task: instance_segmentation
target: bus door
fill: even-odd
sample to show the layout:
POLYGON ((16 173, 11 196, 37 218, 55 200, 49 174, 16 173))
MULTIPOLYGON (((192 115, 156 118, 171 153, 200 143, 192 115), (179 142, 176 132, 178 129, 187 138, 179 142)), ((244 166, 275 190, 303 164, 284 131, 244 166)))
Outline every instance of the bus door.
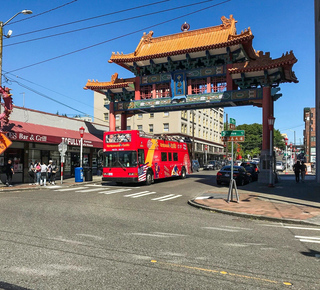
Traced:
POLYGON ((138 149, 138 162, 139 166, 145 163, 145 157, 144 150, 142 149, 138 149))

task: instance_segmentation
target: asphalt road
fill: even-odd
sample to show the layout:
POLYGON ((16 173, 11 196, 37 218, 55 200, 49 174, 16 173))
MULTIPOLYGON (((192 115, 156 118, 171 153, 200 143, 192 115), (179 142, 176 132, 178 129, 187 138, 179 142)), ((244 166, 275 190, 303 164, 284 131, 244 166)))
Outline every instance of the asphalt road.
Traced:
POLYGON ((320 251, 320 227, 296 226, 234 217, 197 209, 188 205, 187 201, 212 188, 215 184, 214 172, 206 172, 202 171, 183 180, 179 179, 156 183, 150 186, 117 186, 110 184, 85 186, 81 184, 75 187, 65 188, 56 187, 33 191, 0 193, 0 289, 212 289, 320 289, 320 259, 316 257, 320 251))

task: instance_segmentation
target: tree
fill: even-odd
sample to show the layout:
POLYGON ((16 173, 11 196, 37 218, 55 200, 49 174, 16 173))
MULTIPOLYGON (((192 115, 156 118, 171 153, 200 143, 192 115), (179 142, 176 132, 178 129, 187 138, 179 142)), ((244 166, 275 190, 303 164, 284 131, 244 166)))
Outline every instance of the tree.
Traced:
MULTIPOLYGON (((245 141, 239 143, 241 147, 241 151, 244 156, 242 157, 247 157, 247 155, 250 155, 250 158, 256 157, 260 155, 261 154, 262 146, 262 135, 263 129, 262 124, 255 123, 253 124, 248 124, 238 125, 235 130, 244 130, 245 132, 245 141)), ((285 148, 285 144, 282 136, 279 130, 275 129, 274 132, 274 146, 283 149, 285 148)))

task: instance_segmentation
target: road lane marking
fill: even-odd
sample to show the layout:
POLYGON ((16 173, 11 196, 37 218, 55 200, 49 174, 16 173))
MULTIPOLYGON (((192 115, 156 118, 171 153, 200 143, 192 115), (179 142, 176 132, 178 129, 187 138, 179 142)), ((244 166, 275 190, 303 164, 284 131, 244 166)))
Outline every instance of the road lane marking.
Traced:
POLYGON ((316 240, 304 239, 298 239, 302 242, 316 243, 320 244, 320 240, 316 240))
POLYGON ((152 263, 156 263, 161 264, 167 266, 182 268, 199 271, 209 272, 217 274, 226 275, 241 278, 253 280, 270 283, 275 284, 280 284, 288 286, 292 286, 292 283, 285 281, 281 282, 264 278, 262 278, 251 276, 234 273, 231 273, 227 271, 216 270, 212 269, 202 268, 173 263, 163 262, 155 260, 151 260, 150 262, 152 263))
POLYGON ((302 242, 316 243, 320 243, 320 237, 314 237, 300 236, 296 236, 294 237, 298 239, 302 242))
POLYGON ((165 201, 169 200, 180 197, 181 196, 183 195, 177 195, 175 196, 163 199, 159 200, 161 201, 165 201))
POLYGON ((87 187, 75 187, 77 188, 71 187, 73 188, 67 188, 55 190, 56 191, 62 192, 67 191, 72 191, 80 189, 84 189, 87 187))
POLYGON ((217 230, 231 232, 239 232, 239 230, 231 229, 222 228, 214 227, 202 227, 202 229, 217 230))
POLYGON ((149 192, 147 193, 146 193, 138 195, 133 196, 130 198, 137 198, 148 195, 154 194, 157 192, 149 192))
POLYGON ((174 194, 170 194, 165 196, 155 198, 151 200, 157 200, 162 199, 167 197, 174 196, 174 194))
POLYGON ((290 229, 296 229, 305 230, 309 230, 320 231, 320 230, 319 226, 318 228, 305 227, 295 226, 277 225, 267 224, 262 224, 262 226, 274 227, 278 227, 290 229))
MULTIPOLYGON (((99 193, 108 195, 109 194, 117 193, 122 192, 129 191, 132 189, 113 189, 115 190, 105 191, 100 191, 99 193)), ((108 189, 107 187, 106 189, 108 189)))
POLYGON ((99 191, 102 189, 100 188, 95 188, 91 189, 87 189, 81 190, 76 190, 76 192, 86 193, 89 192, 99 191))
POLYGON ((141 191, 143 192, 134 193, 129 195, 125 195, 124 197, 130 197, 144 193, 150 192, 148 191, 141 191))

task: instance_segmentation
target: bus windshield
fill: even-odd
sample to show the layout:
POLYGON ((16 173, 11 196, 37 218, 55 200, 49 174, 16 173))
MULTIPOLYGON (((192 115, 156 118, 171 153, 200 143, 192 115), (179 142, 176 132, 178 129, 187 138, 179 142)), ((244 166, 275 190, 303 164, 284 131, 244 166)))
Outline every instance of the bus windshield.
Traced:
POLYGON ((113 168, 119 168, 133 167, 137 167, 138 163, 137 162, 137 152, 135 151, 122 151, 116 152, 110 151, 108 152, 104 152, 104 167, 113 168))

